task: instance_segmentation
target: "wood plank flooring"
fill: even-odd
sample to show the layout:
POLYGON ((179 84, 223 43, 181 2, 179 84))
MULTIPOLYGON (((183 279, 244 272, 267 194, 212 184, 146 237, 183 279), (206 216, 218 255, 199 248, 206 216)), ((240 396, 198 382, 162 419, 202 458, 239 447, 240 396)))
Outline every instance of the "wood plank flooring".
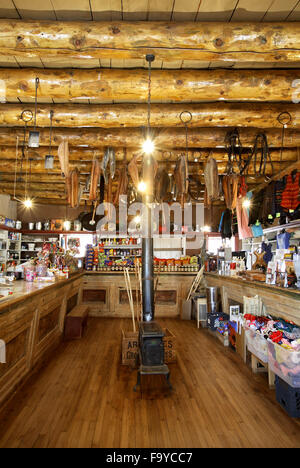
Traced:
POLYGON ((121 328, 130 330, 130 320, 90 318, 87 332, 82 340, 62 343, 54 354, 52 359, 17 393, 2 416, 0 427, 0 448, 32 448, 54 447, 67 448, 81 447, 126 448, 200 448, 229 447, 300 448, 300 421, 289 417, 276 401, 275 391, 269 389, 266 375, 253 375, 250 369, 233 350, 226 348, 205 330, 197 330, 194 322, 174 320, 160 320, 161 325, 170 329, 178 338, 178 362, 170 365, 173 390, 171 394, 162 378, 154 377, 142 380, 142 392, 133 392, 136 381, 136 371, 121 365, 121 328))

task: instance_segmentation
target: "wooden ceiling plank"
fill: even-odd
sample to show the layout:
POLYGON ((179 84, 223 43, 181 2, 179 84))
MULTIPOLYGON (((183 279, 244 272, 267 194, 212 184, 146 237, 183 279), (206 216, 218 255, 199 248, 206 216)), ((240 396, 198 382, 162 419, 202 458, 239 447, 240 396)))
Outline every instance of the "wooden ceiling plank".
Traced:
POLYGON ((126 21, 143 21, 147 20, 148 14, 148 0, 124 0, 122 1, 123 9, 123 20, 126 21))
POLYGON ((264 16, 262 21, 267 22, 276 22, 285 21, 286 19, 296 6, 298 4, 299 0, 275 0, 270 7, 264 16))
POLYGON ((287 18, 287 21, 300 21, 300 2, 299 2, 287 18))
POLYGON ((91 5, 93 20, 96 21, 117 21, 122 20, 122 0, 91 0, 91 5))
POLYGON ((198 10, 201 3, 201 0, 189 0, 188 2, 185 0, 175 0, 172 17, 172 21, 195 21, 197 16, 198 10))
POLYGON ((217 21, 228 22, 232 16, 235 7, 238 0, 214 0, 213 2, 210 0, 202 0, 199 9, 196 19, 196 21, 217 21))
POLYGON ((35 20, 33 19, 42 20, 56 20, 55 12, 54 12, 51 0, 14 0, 15 5, 18 10, 20 15, 22 19, 28 19, 35 20))
POLYGON ((1 0, 0 7, 0 18, 5 18, 18 19, 21 17, 20 16, 12 0, 1 0))
POLYGON ((51 0, 54 8, 57 20, 68 21, 74 20, 79 21, 89 21, 93 19, 91 14, 89 0, 51 0))
POLYGON ((271 6, 274 0, 240 0, 237 6, 231 19, 232 22, 237 21, 258 21, 256 22, 262 21, 266 13, 271 6))
POLYGON ((174 0, 151 0, 149 3, 148 21, 171 21, 174 0))
POLYGON ((19 64, 15 58, 16 57, 11 56, 7 56, 3 55, 0 54, 0 67, 12 67, 19 68, 19 64))

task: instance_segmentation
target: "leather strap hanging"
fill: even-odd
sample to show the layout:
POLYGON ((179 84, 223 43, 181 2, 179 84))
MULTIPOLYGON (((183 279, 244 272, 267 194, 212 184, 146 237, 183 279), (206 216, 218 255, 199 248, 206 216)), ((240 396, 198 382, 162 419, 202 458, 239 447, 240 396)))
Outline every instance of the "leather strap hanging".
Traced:
POLYGON ((236 164, 241 171, 242 163, 242 155, 243 149, 240 138, 238 129, 236 128, 232 131, 227 133, 225 139, 225 143, 228 156, 228 161, 226 171, 229 175, 234 173, 234 164, 236 164))
POLYGON ((241 171, 241 175, 244 174, 248 174, 249 168, 253 161, 254 176, 266 176, 266 165, 269 160, 271 167, 271 176, 273 175, 274 171, 273 163, 271 157, 266 135, 262 133, 257 134, 251 154, 247 161, 245 163, 241 171), (259 169, 256 168, 259 163, 259 169))

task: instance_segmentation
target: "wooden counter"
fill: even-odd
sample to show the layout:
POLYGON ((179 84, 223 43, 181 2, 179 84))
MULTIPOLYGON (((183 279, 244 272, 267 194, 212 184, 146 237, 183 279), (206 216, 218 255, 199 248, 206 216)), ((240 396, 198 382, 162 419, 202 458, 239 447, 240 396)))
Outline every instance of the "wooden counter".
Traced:
MULTIPOLYGON (((82 303, 89 305, 91 316, 104 317, 118 317, 122 318, 131 317, 131 315, 123 272, 85 272, 83 279, 82 303)), ((196 273, 194 272, 160 272, 155 301, 155 313, 156 317, 171 317, 176 318, 180 317, 182 305, 182 300, 186 298, 196 273)), ((136 281, 134 273, 130 275, 133 293, 134 304, 135 303, 136 293, 136 281)), ((155 274, 155 281, 158 274, 155 274)))
POLYGON ((82 273, 77 273, 67 280, 59 280, 54 283, 46 284, 28 283, 24 281, 16 281, 13 287, 14 295, 0 302, 0 339, 6 343, 6 364, 0 364, 0 405, 25 379, 34 369, 39 367, 48 354, 56 347, 62 338, 65 316, 81 299, 82 273))
POLYGON ((300 326, 300 291, 295 289, 281 288, 263 283, 247 280, 237 277, 223 276, 213 273, 206 273, 205 275, 207 286, 215 286, 220 288, 222 300, 223 310, 229 314, 229 305, 239 304, 243 304, 243 296, 253 297, 257 295, 261 297, 266 308, 266 313, 276 317, 280 317, 293 322, 300 326))

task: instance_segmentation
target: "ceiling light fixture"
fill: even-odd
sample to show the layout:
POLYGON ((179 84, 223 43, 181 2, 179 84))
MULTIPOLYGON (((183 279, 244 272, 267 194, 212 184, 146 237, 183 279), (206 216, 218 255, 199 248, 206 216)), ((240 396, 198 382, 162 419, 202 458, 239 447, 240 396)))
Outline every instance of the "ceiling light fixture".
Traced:
POLYGON ((25 208, 30 209, 28 208, 32 208, 33 204, 32 200, 28 198, 24 200, 23 205, 24 203, 25 208))
POLYGON ((138 185, 138 191, 142 193, 145 193, 147 188, 147 186, 145 182, 144 181, 140 181, 138 185))

